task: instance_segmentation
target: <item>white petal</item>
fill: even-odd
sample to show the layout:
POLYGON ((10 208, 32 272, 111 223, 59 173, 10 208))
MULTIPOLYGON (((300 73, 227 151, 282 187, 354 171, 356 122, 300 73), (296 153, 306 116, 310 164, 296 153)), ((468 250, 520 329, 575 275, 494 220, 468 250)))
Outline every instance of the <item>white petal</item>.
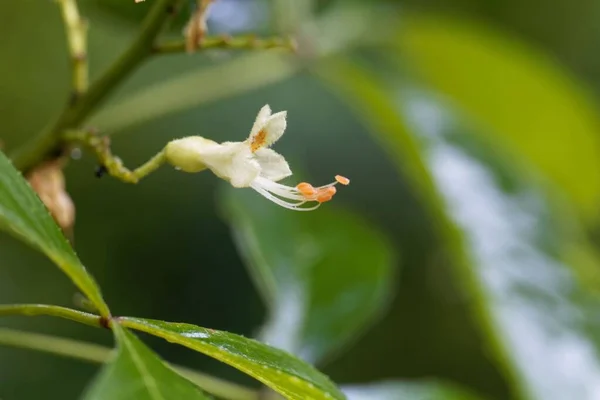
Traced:
POLYGON ((229 178, 231 185, 237 188, 250 187, 252 183, 259 175, 261 171, 261 168, 257 160, 253 159, 249 151, 248 153, 242 152, 236 154, 233 159, 230 165, 229 178))
POLYGON ((286 117, 287 113, 284 111, 269 116, 261 128, 252 134, 247 141, 251 150, 254 152, 261 148, 268 147, 280 138, 286 129, 286 117))
POLYGON ((271 115, 271 110, 269 105, 264 105, 261 109, 258 114, 253 125, 249 138, 250 140, 258 134, 263 128, 268 119, 271 115))
POLYGON ((254 153, 256 159, 260 165, 261 170, 260 175, 272 181, 278 181, 293 174, 290 168, 283 156, 271 149, 265 148, 261 148, 254 153))
POLYGON ((199 148, 198 150, 200 160, 217 176, 223 179, 230 180, 233 163, 238 154, 243 153, 247 159, 249 153, 246 145, 241 142, 226 142, 222 144, 219 144, 212 142, 212 144, 207 144, 199 148))
POLYGON ((265 144, 263 145, 266 147, 270 146, 278 140, 282 136, 285 131, 287 123, 286 121, 287 111, 283 111, 272 115, 267 121, 264 129, 266 130, 265 144))

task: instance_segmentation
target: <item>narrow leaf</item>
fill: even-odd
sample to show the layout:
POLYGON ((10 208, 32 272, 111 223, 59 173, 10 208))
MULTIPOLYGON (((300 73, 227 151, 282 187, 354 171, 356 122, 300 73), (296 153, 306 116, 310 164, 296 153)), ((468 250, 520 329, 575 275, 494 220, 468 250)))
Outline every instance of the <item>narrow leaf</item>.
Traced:
POLYGON ((311 366, 283 351, 235 334, 203 328, 194 325, 120 316, 118 320, 121 325, 160 337, 170 342, 179 344, 209 356, 230 365, 251 376, 290 399, 345 399, 343 395, 329 379, 311 366))
POLYGON ((298 68, 276 54, 253 54, 239 57, 232 61, 215 66, 182 74, 163 82, 157 83, 132 94, 100 111, 92 120, 102 126, 105 131, 118 132, 125 128, 177 112, 241 93, 288 78, 294 74, 298 68), (172 99, 166 103, 156 99, 167 98, 172 99), (203 91, 194 90, 198 87, 204 87, 203 91))
MULTIPOLYGON (((472 130, 474 126, 465 124, 428 93, 411 90, 390 76, 380 80, 350 63, 339 61, 322 71, 322 76, 342 91, 377 135, 405 174, 409 175, 434 221, 440 238, 453 261, 455 275, 471 298, 474 312, 487 339, 491 355, 521 398, 540 400, 563 399, 597 399, 600 395, 600 325, 596 324, 598 303, 594 296, 578 279, 579 259, 571 257, 572 252, 586 255, 587 249, 576 221, 565 215, 566 205, 548 197, 530 171, 522 166, 517 157, 504 154, 472 130)), ((594 259, 588 251, 586 258, 594 259)))
POLYGON ((84 396, 84 400, 123 400, 127 399, 148 400, 179 400, 183 399, 198 400, 205 400, 211 398, 190 382, 178 374, 169 367, 134 335, 117 324, 113 324, 113 329, 118 345, 118 350, 114 358, 103 369, 84 396))
POLYGON ((0 152, 0 228, 8 231, 44 253, 60 268, 89 299, 103 316, 109 314, 108 308, 103 299, 99 288, 93 278, 86 270, 41 201, 18 171, 14 167, 4 153, 0 152))
POLYGON ((313 213, 293 213, 274 206, 253 193, 227 188, 223 191, 225 212, 231 224, 236 242, 270 310, 270 318, 261 337, 267 343, 299 355, 310 362, 316 362, 333 350, 338 350, 364 330, 381 312, 390 296, 390 284, 395 266, 393 252, 385 237, 357 215, 330 207, 324 207, 313 213))
POLYGON ((410 13, 402 22, 396 42, 405 57, 403 67, 409 65, 432 87, 448 95, 462 109, 467 111, 473 118, 489 127, 482 133, 512 148, 538 167, 575 201, 587 217, 599 217, 597 204, 600 200, 600 154, 598 105, 584 89, 583 84, 542 51, 488 25, 481 25, 454 18, 440 18, 410 13))

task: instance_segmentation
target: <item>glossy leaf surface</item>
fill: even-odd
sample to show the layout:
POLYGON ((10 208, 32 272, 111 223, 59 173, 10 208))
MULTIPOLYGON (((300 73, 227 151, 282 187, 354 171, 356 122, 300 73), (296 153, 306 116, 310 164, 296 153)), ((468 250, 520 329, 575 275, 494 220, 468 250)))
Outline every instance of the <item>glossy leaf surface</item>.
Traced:
POLYGON ((170 342, 179 344, 209 356, 230 365, 254 378, 290 399, 345 399, 343 395, 329 379, 313 367, 285 352, 268 346, 260 342, 231 333, 198 327, 190 324, 166 322, 139 318, 121 317, 118 321, 124 326, 151 334, 162 338, 170 342))
POLYGON ((175 372, 134 335, 116 324, 113 328, 118 345, 118 349, 114 358, 105 366, 84 397, 85 400, 123 400, 127 399, 152 400, 178 400, 182 399, 199 400, 212 399, 207 395, 203 394, 195 385, 175 372))

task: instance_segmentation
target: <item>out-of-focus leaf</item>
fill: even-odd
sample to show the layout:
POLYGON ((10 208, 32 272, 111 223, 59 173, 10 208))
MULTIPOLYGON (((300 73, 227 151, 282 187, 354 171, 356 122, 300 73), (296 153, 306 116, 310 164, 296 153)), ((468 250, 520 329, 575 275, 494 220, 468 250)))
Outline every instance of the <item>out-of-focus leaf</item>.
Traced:
POLYGON ((99 288, 93 278, 86 270, 41 201, 21 175, 13 166, 4 153, 0 152, 0 227, 22 239, 48 256, 75 284, 104 316, 110 313, 103 299, 99 288))
POLYGON ((592 322, 598 318, 598 300, 578 282, 574 264, 565 262, 565 252, 575 247, 585 251, 577 237, 565 233, 560 209, 556 209, 557 200, 545 197, 528 171, 520 166, 519 157, 507 157, 443 108, 429 95, 399 85, 397 74, 378 81, 362 69, 338 60, 321 71, 322 77, 336 86, 356 109, 405 173, 415 182, 414 186, 431 215, 448 255, 452 259, 457 278, 471 299, 473 310, 488 341, 491 355, 521 398, 541 400, 581 399, 590 400, 600 398, 600 325, 592 322))
POLYGON ((114 358, 103 369, 84 396, 84 400, 123 400, 127 399, 150 400, 180 400, 184 399, 197 400, 211 399, 211 397, 203 393, 192 383, 178 374, 169 367, 134 335, 115 323, 113 329, 118 345, 118 350, 114 358))
POLYGON ((179 111, 189 109, 208 102, 252 90, 262 86, 288 78, 296 72, 299 67, 288 62, 278 54, 253 54, 240 57, 225 64, 187 73, 164 82, 156 84, 131 95, 101 110, 92 120, 92 124, 97 124, 108 132, 118 132, 124 128, 179 111), (157 100, 158 99, 169 99, 168 102, 157 100))
POLYGON ((327 205, 314 212, 308 213, 291 212, 266 201, 254 192, 225 188, 222 203, 231 224, 236 242, 246 260, 252 275, 270 310, 270 318, 261 337, 267 343, 299 355, 314 363, 333 350, 338 349, 365 329, 381 311, 390 295, 390 283, 393 279, 394 253, 383 236, 355 214, 338 210, 327 205))
POLYGON ((600 155, 598 106, 575 78, 559 67, 556 62, 536 49, 525 45, 514 38, 480 25, 449 18, 436 18, 409 14, 403 21, 397 41, 404 56, 402 63, 411 66, 431 86, 447 94, 461 109, 465 110, 477 121, 490 128, 481 132, 486 135, 493 135, 502 145, 506 145, 523 155, 563 189, 579 207, 586 217, 598 217, 600 194, 600 155))
POLYGON ((174 323, 140 318, 122 317, 118 320, 123 326, 142 331, 165 339, 170 342, 179 344, 209 356, 232 366, 258 380, 269 387, 290 399, 344 399, 345 397, 327 377, 306 363, 285 352, 250 339, 231 333, 198 327, 194 325, 181 323, 174 323))
POLYGON ((451 384, 435 382, 413 382, 391 381, 383 381, 369 384, 359 385, 346 385, 341 387, 348 400, 477 400, 479 397, 463 389, 451 384))

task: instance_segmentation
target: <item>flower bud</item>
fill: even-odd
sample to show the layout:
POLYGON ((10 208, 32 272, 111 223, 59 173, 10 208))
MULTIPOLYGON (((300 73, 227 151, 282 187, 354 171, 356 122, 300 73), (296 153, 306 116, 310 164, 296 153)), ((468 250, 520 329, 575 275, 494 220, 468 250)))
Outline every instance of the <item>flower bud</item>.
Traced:
POLYGON ((186 172, 194 173, 199 172, 207 168, 205 164, 201 161, 203 148, 212 147, 219 144, 211 140, 198 136, 194 136, 170 141, 165 148, 165 160, 176 168, 186 172))

